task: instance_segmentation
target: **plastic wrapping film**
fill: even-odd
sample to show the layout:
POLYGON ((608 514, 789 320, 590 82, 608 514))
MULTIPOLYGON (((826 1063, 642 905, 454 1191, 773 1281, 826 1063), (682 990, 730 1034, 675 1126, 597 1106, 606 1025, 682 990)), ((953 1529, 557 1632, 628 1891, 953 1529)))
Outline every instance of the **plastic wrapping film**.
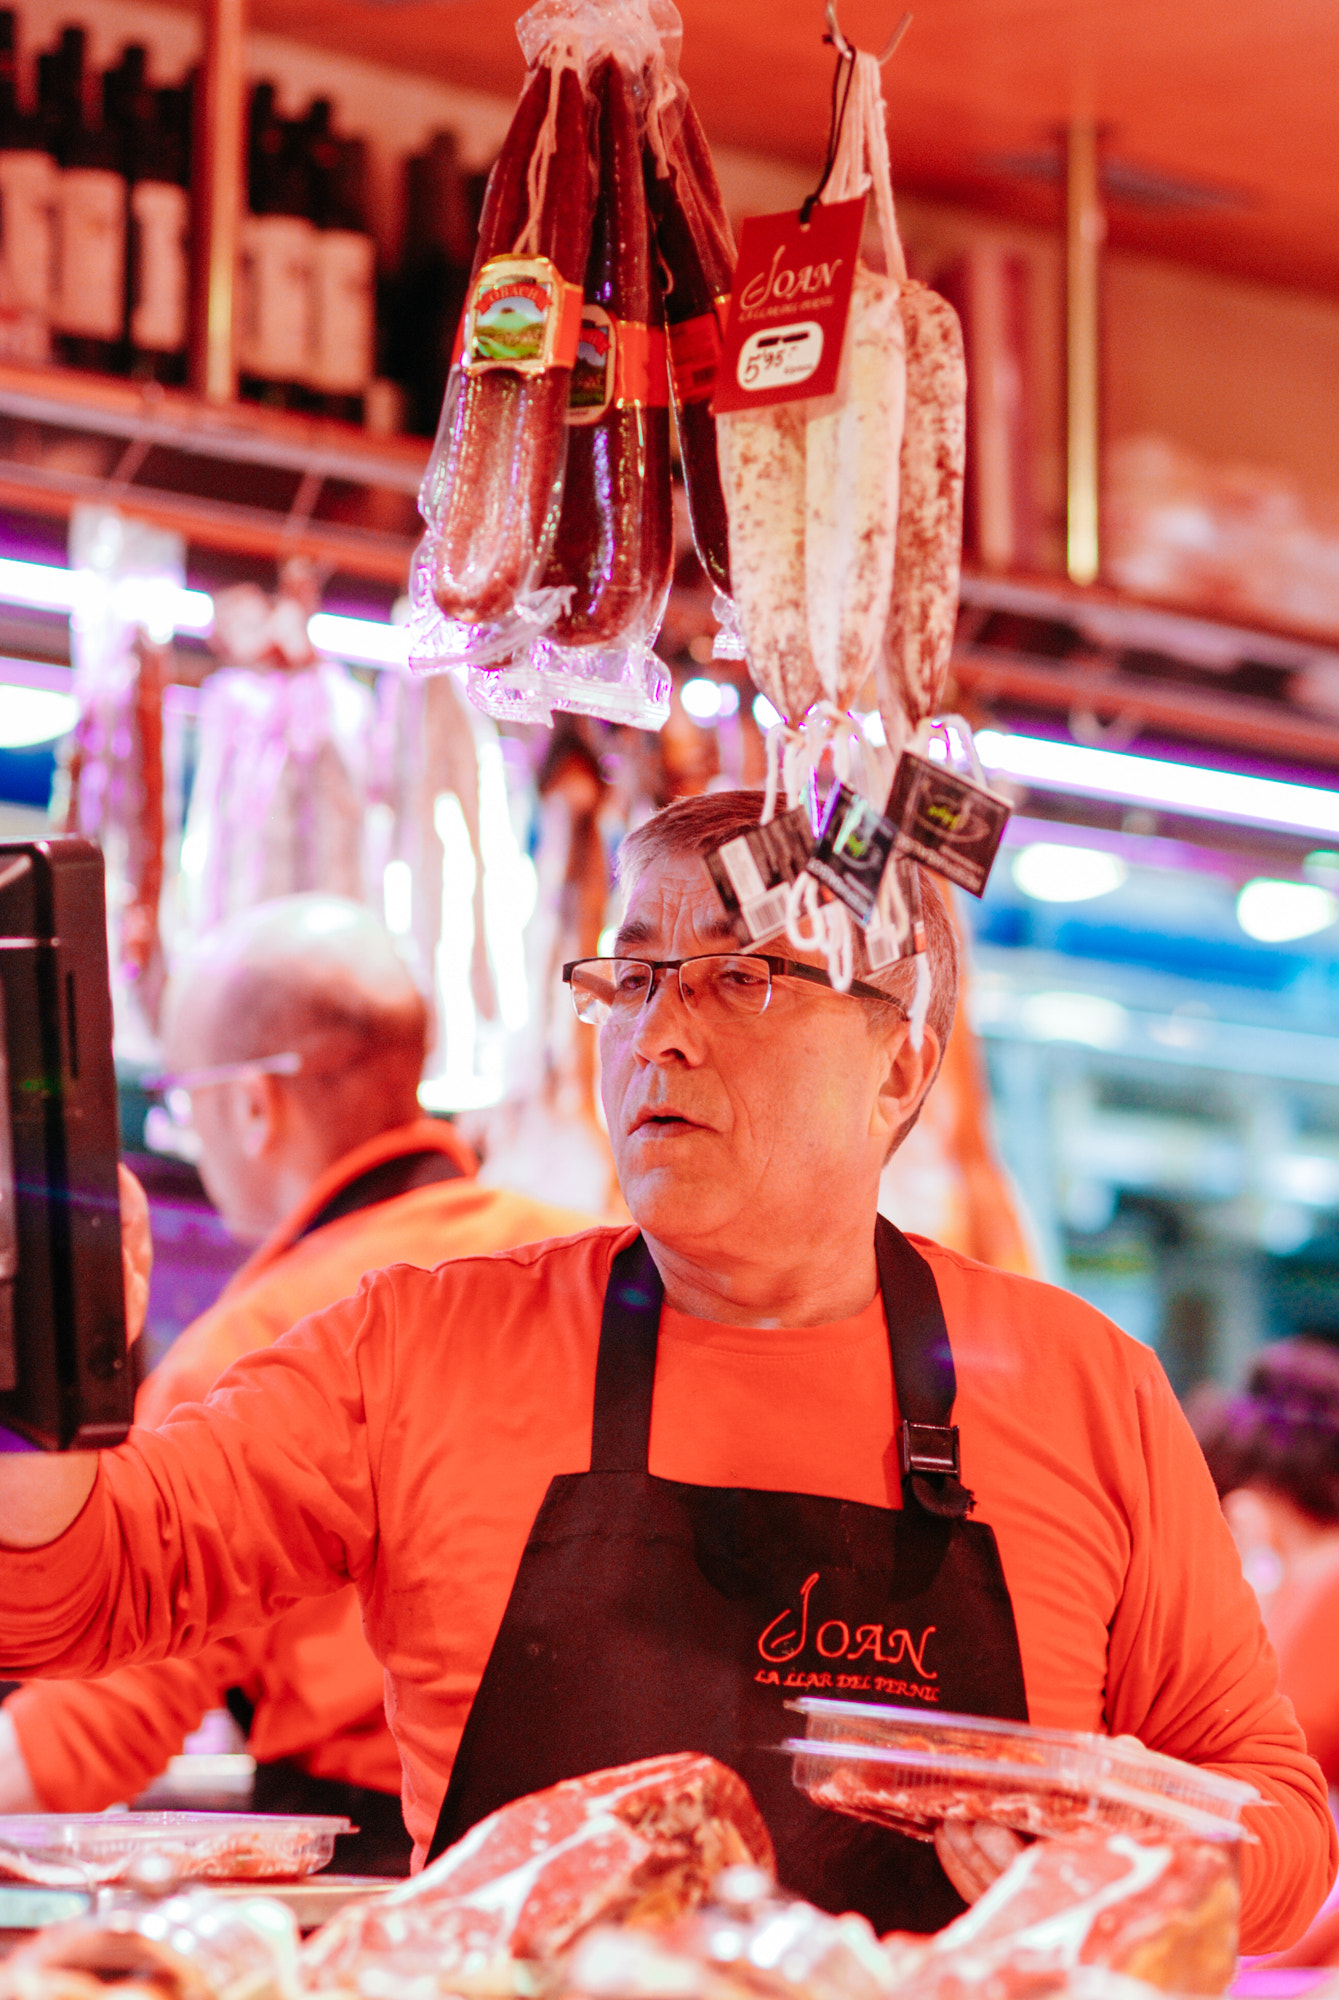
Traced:
POLYGON ((657 727, 668 713, 669 676, 651 650, 668 595, 672 550, 667 363, 660 286, 654 269, 641 159, 646 106, 678 99, 679 16, 661 0, 541 2, 517 26, 532 72, 489 185, 462 340, 419 501, 427 527, 411 575, 411 662, 421 668, 467 664, 471 700, 500 719, 548 721, 555 707, 657 727))
POLYGON ((16 1880, 74 1886, 122 1882, 140 1860, 150 1854, 166 1860, 179 1878, 224 1880, 301 1877, 325 1866, 333 1856, 335 1837, 351 1829, 351 1822, 341 1817, 172 1812, 11 1815, 0 1819, 0 1874, 16 1880))

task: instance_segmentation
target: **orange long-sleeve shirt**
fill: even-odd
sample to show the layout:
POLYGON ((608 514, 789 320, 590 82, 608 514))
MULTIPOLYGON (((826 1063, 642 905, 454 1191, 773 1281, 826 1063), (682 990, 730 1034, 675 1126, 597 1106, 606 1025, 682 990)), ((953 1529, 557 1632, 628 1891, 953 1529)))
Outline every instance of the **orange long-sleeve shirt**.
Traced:
MULTIPOLYGON (((401 1786, 400 1757, 384 1716, 384 1671, 366 1643, 357 1593, 350 1586, 332 1596, 308 1599, 265 1627, 228 1638, 189 1656, 122 1670, 95 1682, 33 1682, 6 1703, 35 1789, 48 1811, 92 1811, 139 1794, 230 1687, 240 1687, 255 1705, 249 1746, 259 1762, 290 1759, 312 1774, 395 1794, 401 1786)), ((217 1302, 186 1329, 138 1393, 136 1419, 146 1427, 162 1422, 178 1404, 200 1401, 235 1359, 268 1345, 303 1317, 355 1292, 365 1272, 398 1262, 425 1264, 564 1234, 586 1226, 590 1217, 477 1184, 475 1157, 446 1124, 428 1119, 387 1132, 339 1159, 230 1281, 217 1302), (352 1212, 303 1234, 326 1205, 372 1168, 422 1151, 441 1153, 457 1166, 461 1178, 429 1184, 352 1212)))
MULTIPOLYGON (((631 1232, 608 1230, 425 1271, 396 1267, 231 1371, 208 1401, 105 1456, 89 1505, 61 1538, 41 1551, 0 1552, 3 1664, 14 1672, 96 1673, 134 1654, 164 1654, 352 1579, 389 1682, 388 1714, 403 1757, 405 1817, 422 1850, 533 1519, 551 1476, 588 1468, 600 1310, 611 1259, 631 1232)), ((1299 1932, 1329 1887, 1337 1848, 1322 1781, 1276 1684, 1275 1664, 1202 1459, 1154 1356, 1077 1299, 918 1241, 938 1283, 956 1366, 964 1476, 998 1539, 1016 1616, 1031 1716, 1038 1724, 1133 1733, 1157 1749, 1250 1778, 1272 1803, 1251 1815, 1258 1843, 1244 1855, 1243 1949, 1275 1949, 1299 1932)), ((856 1319, 818 1328, 749 1329, 664 1314, 656 1377, 649 1470, 673 1480, 794 1490, 897 1506, 893 1385, 879 1300, 856 1319)))

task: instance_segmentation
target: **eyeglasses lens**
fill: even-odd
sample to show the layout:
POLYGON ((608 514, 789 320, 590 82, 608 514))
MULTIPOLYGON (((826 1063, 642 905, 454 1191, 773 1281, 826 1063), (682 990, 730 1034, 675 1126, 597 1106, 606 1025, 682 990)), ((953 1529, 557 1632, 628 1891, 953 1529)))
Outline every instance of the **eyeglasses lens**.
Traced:
MULTIPOLYGON (((757 957, 742 955, 706 955, 685 961, 678 971, 679 989, 685 1005, 704 1018, 718 1020, 758 1016, 766 1009, 770 993, 770 969, 757 957)), ((571 984, 578 1019, 601 1027, 613 1016, 630 1022, 646 1003, 656 972, 647 962, 625 959, 584 960, 573 970, 571 984)))

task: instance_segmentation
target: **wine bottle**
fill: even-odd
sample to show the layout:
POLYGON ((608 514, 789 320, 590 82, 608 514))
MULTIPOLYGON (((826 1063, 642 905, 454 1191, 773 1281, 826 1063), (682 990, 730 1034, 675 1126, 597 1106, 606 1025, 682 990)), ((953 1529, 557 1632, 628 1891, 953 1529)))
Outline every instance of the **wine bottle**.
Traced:
POLYGON ((242 227, 239 362, 243 392, 280 405, 300 405, 304 400, 309 355, 315 228, 310 214, 312 193, 305 132, 300 121, 282 121, 276 116, 272 84, 258 84, 252 94, 250 142, 250 210, 242 227))
POLYGON ((52 230, 56 180, 55 162, 43 144, 38 118, 21 109, 14 12, 0 8, 0 359, 38 365, 48 362, 51 354, 50 325, 53 249, 52 230))
POLYGON ((116 134, 101 120, 101 88, 96 89, 92 117, 86 115, 83 30, 65 29, 54 75, 60 122, 52 322, 58 355, 70 365, 110 371, 120 359, 124 313, 126 222, 126 186, 116 134))
POLYGON ((130 187, 126 322, 129 369, 135 377, 179 384, 185 380, 189 303, 189 212, 186 92, 179 88, 143 89, 135 97, 127 139, 127 168, 130 187))
POLYGON ((362 400, 375 371, 376 247, 366 227, 366 149, 362 140, 336 138, 332 132, 329 101, 314 100, 307 117, 316 235, 315 240, 308 382, 324 413, 351 421, 362 420, 362 400))

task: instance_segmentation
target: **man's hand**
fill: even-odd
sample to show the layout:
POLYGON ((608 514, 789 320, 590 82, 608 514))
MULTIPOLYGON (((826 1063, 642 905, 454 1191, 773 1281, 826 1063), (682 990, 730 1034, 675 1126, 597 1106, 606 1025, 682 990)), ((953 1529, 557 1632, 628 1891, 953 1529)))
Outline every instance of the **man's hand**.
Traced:
POLYGON ((975 1902, 1020 1854, 1027 1843, 1011 1829, 986 1820, 974 1821, 944 1821, 936 1828, 934 1843, 937 1856, 952 1885, 969 1905, 975 1902))
POLYGON ((153 1258, 148 1201, 142 1186, 123 1164, 118 1164, 123 1272, 127 1334, 130 1344, 137 1340, 143 1329, 147 1310, 149 1283, 153 1258))
MULTIPOLYGON (((0 1546, 15 1549, 39 1548, 58 1538, 77 1518, 88 1498, 96 1476, 97 1453, 48 1453, 21 1449, 0 1451, 0 1546)), ((141 1334, 146 1316, 152 1252, 148 1205, 144 1190, 123 1165, 118 1167, 127 1338, 132 1342, 141 1334)), ((0 1728, 0 1769, 3 1773, 4 1733, 0 1728)))

